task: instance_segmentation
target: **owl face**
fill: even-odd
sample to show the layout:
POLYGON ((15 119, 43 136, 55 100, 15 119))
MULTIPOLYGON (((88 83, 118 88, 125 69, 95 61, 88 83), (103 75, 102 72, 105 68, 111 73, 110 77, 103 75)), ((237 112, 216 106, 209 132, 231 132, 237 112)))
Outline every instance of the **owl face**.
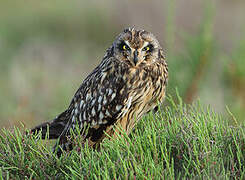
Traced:
POLYGON ((152 33, 148 32, 144 30, 137 30, 133 28, 127 28, 120 34, 119 35, 113 44, 114 51, 114 55, 117 59, 126 63, 131 66, 143 66, 145 65, 154 63, 158 58, 159 60, 159 50, 162 49, 159 44, 159 43, 152 33))

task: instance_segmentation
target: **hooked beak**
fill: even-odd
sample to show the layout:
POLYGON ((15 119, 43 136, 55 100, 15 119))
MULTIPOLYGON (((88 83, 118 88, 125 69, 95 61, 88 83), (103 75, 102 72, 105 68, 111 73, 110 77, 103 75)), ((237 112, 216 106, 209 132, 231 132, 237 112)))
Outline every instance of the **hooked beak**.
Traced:
POLYGON ((136 49, 133 54, 133 61, 135 65, 137 64, 138 60, 138 51, 136 49))

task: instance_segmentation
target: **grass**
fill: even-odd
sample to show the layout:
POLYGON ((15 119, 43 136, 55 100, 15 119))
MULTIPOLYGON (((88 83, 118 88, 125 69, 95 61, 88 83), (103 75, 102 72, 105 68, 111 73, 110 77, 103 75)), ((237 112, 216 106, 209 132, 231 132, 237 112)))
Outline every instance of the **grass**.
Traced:
POLYGON ((244 126, 231 127, 228 123, 228 118, 226 120, 217 114, 209 107, 205 108, 198 102, 191 105, 185 105, 179 97, 179 103, 174 103, 172 98, 168 98, 169 105, 164 107, 161 111, 155 114, 150 113, 141 120, 133 132, 128 136, 124 134, 118 139, 111 141, 105 140, 100 151, 95 151, 87 147, 82 148, 78 137, 74 141, 78 143, 78 147, 70 153, 64 154, 59 160, 52 152, 51 147, 47 140, 42 141, 37 137, 23 135, 20 129, 16 128, 11 131, 6 129, 2 131, 0 138, 0 178, 5 179, 111 179, 152 179, 187 179, 193 178, 218 179, 245 179, 245 131, 244 126))

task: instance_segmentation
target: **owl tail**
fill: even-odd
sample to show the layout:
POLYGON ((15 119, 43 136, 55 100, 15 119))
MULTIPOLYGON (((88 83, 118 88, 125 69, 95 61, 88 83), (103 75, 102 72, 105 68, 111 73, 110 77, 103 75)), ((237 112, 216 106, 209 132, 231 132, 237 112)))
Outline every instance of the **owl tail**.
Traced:
POLYGON ((46 122, 35 127, 36 128, 31 129, 31 133, 35 134, 41 131, 41 138, 44 139, 45 139, 46 135, 48 135, 47 137, 50 139, 56 139, 60 136, 64 129, 68 120, 66 117, 67 116, 67 112, 66 111, 62 113, 53 120, 48 122, 46 122))

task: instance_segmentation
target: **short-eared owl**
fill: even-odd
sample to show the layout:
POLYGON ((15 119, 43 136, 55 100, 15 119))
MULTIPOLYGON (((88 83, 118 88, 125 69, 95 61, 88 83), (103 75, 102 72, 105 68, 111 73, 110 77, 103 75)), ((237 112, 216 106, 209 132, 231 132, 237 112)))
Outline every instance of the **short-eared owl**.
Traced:
POLYGON ((126 133, 130 133, 139 119, 146 113, 153 109, 164 100, 168 76, 168 69, 163 51, 159 43, 152 33, 142 30, 137 30, 133 28, 128 28, 118 35, 111 47, 107 49, 106 53, 101 62, 87 77, 83 82, 75 94, 67 110, 60 114, 53 120, 40 125, 30 131, 34 133, 42 129, 42 139, 49 130, 49 138, 54 139, 58 138, 59 140, 56 146, 60 144, 57 154, 61 155, 61 149, 66 150, 72 149, 73 143, 67 139, 70 135, 70 129, 74 129, 77 124, 83 134, 84 140, 88 141, 89 146, 98 147, 99 143, 108 135, 115 136, 115 125, 125 130, 126 133), (87 128, 87 131, 84 131, 85 124, 87 128))

